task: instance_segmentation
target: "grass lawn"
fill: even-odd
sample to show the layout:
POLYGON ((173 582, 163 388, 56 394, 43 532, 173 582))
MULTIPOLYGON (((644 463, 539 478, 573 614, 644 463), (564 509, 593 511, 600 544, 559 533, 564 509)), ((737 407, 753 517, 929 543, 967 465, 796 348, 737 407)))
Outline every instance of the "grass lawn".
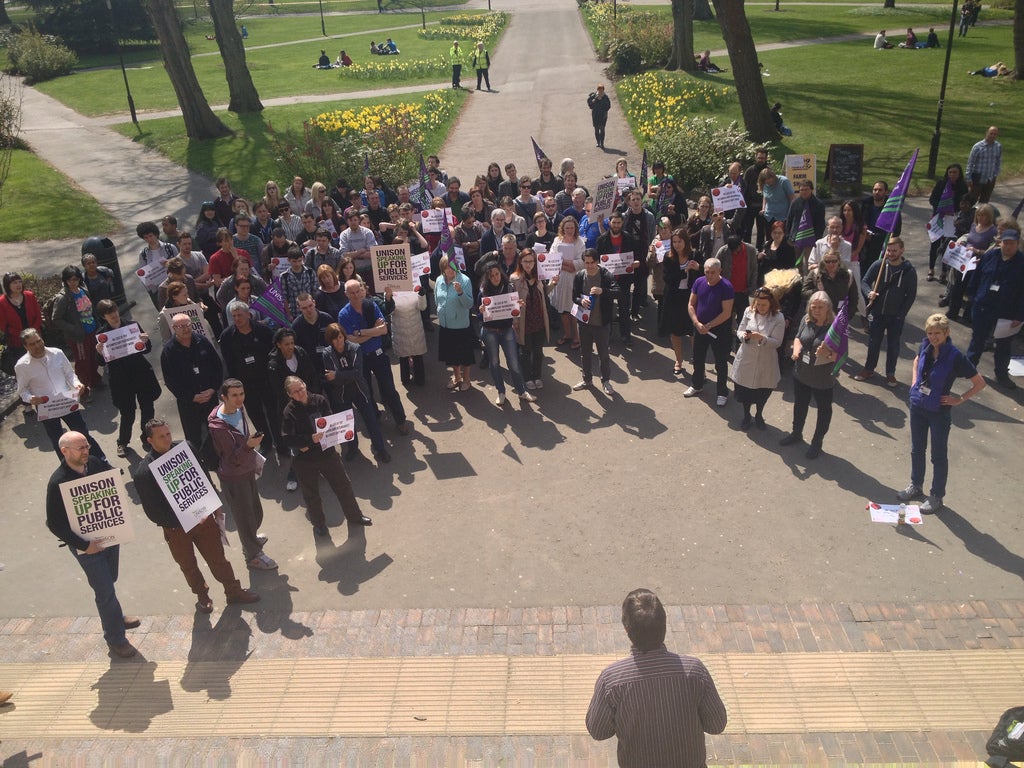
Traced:
MULTIPOLYGON (((370 41, 392 36, 403 53, 397 57, 377 57, 382 61, 439 58, 448 52, 451 43, 443 40, 422 40, 413 29, 397 30, 402 25, 420 25, 420 14, 373 16, 335 17, 328 21, 328 31, 337 34, 362 33, 353 37, 326 39, 319 36, 319 18, 306 17, 253 19, 248 25, 247 62, 260 97, 269 98, 305 94, 329 93, 436 82, 438 77, 430 75, 405 77, 401 80, 360 80, 342 77, 339 70, 313 70, 321 49, 327 49, 333 60, 340 48, 345 48, 357 63, 366 63, 370 41), (272 47, 257 46, 302 39, 311 41, 272 47)), ((78 73, 39 84, 37 88, 82 113, 91 116, 125 112, 126 100, 120 69, 112 68, 78 73)), ((176 109, 177 102, 161 62, 155 61, 130 65, 128 75, 137 110, 176 109)), ((196 54, 192 63, 210 104, 227 104, 228 92, 221 61, 213 41, 206 41, 204 27, 200 23, 190 35, 190 44, 196 54)), ((428 18, 435 21, 453 14, 431 13, 428 18)))
MULTIPOLYGON (((242 118, 232 113, 220 113, 219 117, 236 132, 235 136, 209 141, 193 141, 185 137, 182 122, 178 117, 142 122, 143 134, 140 138, 130 123, 115 127, 124 135, 159 151, 174 162, 214 178, 220 175, 229 176, 237 193, 250 200, 261 198, 266 180, 277 179, 284 190, 290 180, 274 160, 273 143, 266 126, 271 125, 275 130, 300 129, 304 121, 321 113, 341 109, 357 109, 377 104, 420 103, 423 94, 410 94, 382 99, 368 99, 310 105, 297 105, 267 108, 261 116, 246 116, 242 118)), ((439 151, 451 127, 451 123, 440 126, 424 139, 423 154, 439 151)), ((466 97, 465 91, 454 94, 458 101, 452 120, 456 118, 466 97)), ((334 179, 324 180, 329 185, 334 179)))
MULTIPOLYGON (((774 155, 805 153, 817 155, 821 181, 830 143, 863 143, 865 147, 864 178, 866 185, 881 177, 893 184, 916 146, 922 150, 914 176, 917 191, 930 191, 931 182, 925 177, 944 60, 945 50, 905 50, 873 51, 870 40, 803 46, 758 53, 770 76, 764 80, 769 102, 781 101, 786 122, 795 134, 781 142, 774 155)), ((955 40, 950 66, 938 162, 940 173, 951 161, 965 164, 970 148, 991 124, 1000 125, 1004 176, 1024 175, 1024 129, 1007 116, 1020 114, 1024 106, 1024 89, 1019 82, 967 76, 965 72, 1003 60, 1012 60, 1012 25, 973 27, 967 37, 955 40)), ((911 24, 923 40, 929 26, 935 25, 945 46, 949 9, 941 12, 946 22, 889 21, 869 12, 883 9, 828 7, 828 20, 819 22, 812 35, 803 25, 813 19, 814 7, 794 6, 790 12, 776 14, 756 5, 747 9, 757 42, 824 36, 886 28, 892 41, 911 24), (787 22, 795 20, 803 31, 789 32, 787 22)), ((714 116, 725 122, 742 120, 731 72, 677 78, 729 87, 731 96, 716 101, 714 106, 695 105, 685 113, 690 116, 714 116)), ((695 49, 725 47, 716 23, 695 33, 695 49)), ((900 13, 930 10, 915 7, 895 10, 900 13)), ((728 58, 715 59, 722 66, 729 68, 728 58)), ((1001 12, 984 10, 989 17, 1001 12)))
POLYGON ((111 233, 118 229, 117 223, 98 202, 75 186, 61 173, 28 151, 17 150, 13 153, 10 174, 3 188, 3 206, 0 210, 0 242, 84 237, 111 233), (52 203, 45 206, 45 215, 41 215, 42 190, 46 190, 44 198, 52 203))

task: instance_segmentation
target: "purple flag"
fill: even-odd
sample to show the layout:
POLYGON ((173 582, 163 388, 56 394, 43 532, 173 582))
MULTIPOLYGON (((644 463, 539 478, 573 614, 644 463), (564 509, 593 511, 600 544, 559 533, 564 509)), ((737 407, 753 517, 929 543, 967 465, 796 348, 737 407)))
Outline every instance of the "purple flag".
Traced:
POLYGON ((840 304, 839 310, 822 343, 836 354, 836 362, 832 371, 832 376, 837 376, 848 356, 849 338, 849 324, 848 301, 844 300, 840 304))
POLYGON ((805 205, 796 231, 793 237, 793 243, 796 248, 801 248, 813 246, 817 239, 815 234, 813 222, 809 206, 805 205))
POLYGON ((648 160, 647 151, 645 147, 643 154, 640 172, 641 182, 641 190, 646 193, 648 186, 648 160))
POLYGON ((939 203, 935 212, 940 216, 954 216, 956 212, 954 205, 954 193, 951 182, 947 179, 943 190, 941 194, 939 203))
POLYGON ((281 290, 280 279, 278 276, 266 289, 263 294, 251 300, 251 308, 263 315, 276 327, 285 327, 290 326, 285 309, 283 294, 281 290))
POLYGON ((442 254, 447 255, 451 259, 454 253, 454 243, 448 220, 448 215, 443 216, 441 237, 438 246, 442 254))
POLYGON ((920 150, 916 148, 913 154, 898 182, 891 192, 883 208, 876 221, 875 227, 876 231, 884 231, 891 234, 895 228, 897 220, 904 203, 912 174, 920 150))
POLYGON ((538 166, 539 170, 541 166, 541 161, 548 157, 541 149, 535 140, 531 136, 531 140, 536 159, 538 166))
POLYGON ((432 200, 432 194, 433 190, 428 189, 429 183, 429 178, 422 154, 419 155, 420 170, 420 195, 423 202, 423 208, 428 208, 432 200))

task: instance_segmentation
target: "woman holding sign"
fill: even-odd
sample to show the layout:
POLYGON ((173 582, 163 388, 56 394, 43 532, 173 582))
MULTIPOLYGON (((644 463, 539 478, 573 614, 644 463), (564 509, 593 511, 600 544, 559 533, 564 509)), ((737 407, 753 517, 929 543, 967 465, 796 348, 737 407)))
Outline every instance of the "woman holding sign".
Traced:
POLYGON ((353 492, 351 482, 335 446, 324 448, 320 446, 327 423, 325 419, 333 413, 327 400, 323 395, 309 393, 304 381, 294 375, 285 379, 285 390, 289 399, 283 410, 282 433, 290 448, 294 450, 293 467, 296 473, 315 536, 328 536, 328 531, 319 486, 320 476, 325 478, 339 501, 347 521, 352 525, 367 526, 372 525, 372 519, 362 514, 353 492))
MULTIPOLYGON (((154 404, 162 392, 153 369, 146 356, 152 350, 152 343, 148 336, 136 322, 122 324, 117 305, 111 300, 106 299, 98 302, 97 309, 103 320, 98 330, 96 349, 99 364, 107 367, 112 402, 119 412, 120 422, 116 448, 118 457, 125 457, 136 415, 136 401, 141 412, 141 424, 145 425, 154 415, 154 404), (113 343, 109 349, 107 343, 112 331, 133 326, 138 330, 137 341, 117 345, 116 352, 113 343)), ((145 434, 139 437, 146 448, 145 434)))
POLYGON ((561 345, 571 341, 573 349, 578 349, 580 345, 578 325, 570 314, 573 306, 573 278, 583 267, 583 254, 586 249, 585 241, 580 235, 578 222, 572 216, 567 216, 559 224, 559 231, 549 250, 554 257, 560 259, 562 263, 561 271, 551 281, 550 304, 560 315, 563 332, 556 344, 561 345))
POLYGON ((506 399, 504 380, 500 366, 499 347, 503 350, 512 379, 513 389, 520 399, 527 402, 535 402, 536 398, 527 391, 519 361, 518 348, 513 324, 521 314, 525 303, 511 286, 502 268, 496 262, 488 268, 480 290, 480 302, 482 321, 482 336, 488 355, 491 377, 498 391, 494 404, 501 407, 506 399), (503 297, 512 297, 510 301, 503 297))

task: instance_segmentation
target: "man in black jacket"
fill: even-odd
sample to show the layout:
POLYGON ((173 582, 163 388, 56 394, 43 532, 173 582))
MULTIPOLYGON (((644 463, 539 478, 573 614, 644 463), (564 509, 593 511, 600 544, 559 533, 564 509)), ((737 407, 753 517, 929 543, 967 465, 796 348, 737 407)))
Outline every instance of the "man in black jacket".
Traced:
MULTIPOLYGON (((633 270, 639 265, 635 258, 635 243, 631 235, 623 229, 624 218, 621 212, 614 211, 609 218, 609 230, 598 237, 596 247, 597 255, 634 253, 633 270)), ((636 278, 633 274, 626 274, 613 278, 617 285, 618 319, 620 336, 624 344, 631 344, 631 310, 629 289, 636 278)), ((607 322, 612 322, 610 313, 607 317, 607 322)))
POLYGON ((246 394, 246 410, 252 419, 257 430, 268 436, 267 446, 276 445, 279 454, 287 455, 287 451, 280 439, 280 414, 279 399, 273 391, 268 371, 268 359, 274 348, 273 331, 261 323, 253 322, 249 307, 245 302, 235 299, 228 303, 227 311, 234 325, 226 329, 220 337, 220 344, 228 377, 242 380, 246 394))
POLYGON ((607 119, 611 106, 611 102, 605 91, 604 84, 599 84, 595 91, 588 96, 587 103, 591 111, 597 148, 604 148, 605 130, 607 119))
POLYGON ((223 380, 223 368, 213 344, 204 336, 192 332, 189 315, 179 313, 171 318, 172 337, 165 345, 161 354, 161 368, 166 386, 174 394, 180 419, 186 440, 196 445, 202 446, 207 434, 206 422, 210 411, 216 404, 216 393, 223 380))
MULTIPOLYGON (((195 553, 197 549, 210 568, 212 575, 224 586, 227 603, 249 604, 260 600, 259 595, 242 587, 225 555, 217 516, 224 517, 222 509, 208 516, 186 532, 178 517, 158 485, 150 467, 151 462, 181 444, 172 440, 171 430, 164 420, 150 419, 144 426, 145 438, 151 449, 131 473, 146 515, 151 521, 162 528, 165 541, 173 558, 180 568, 190 588, 197 597, 196 609, 208 615, 213 609, 207 584, 199 568, 195 553)), ((195 446, 189 445, 192 452, 196 456, 195 446)))
POLYGON ((618 293, 618 287, 610 272, 600 265, 600 257, 596 249, 587 249, 584 253, 584 268, 577 273, 573 280, 573 302, 583 310, 578 316, 581 350, 582 380, 573 386, 573 390, 578 391, 592 386, 592 349, 596 344, 599 358, 603 392, 609 396, 615 394, 610 379, 609 341, 613 299, 618 293))

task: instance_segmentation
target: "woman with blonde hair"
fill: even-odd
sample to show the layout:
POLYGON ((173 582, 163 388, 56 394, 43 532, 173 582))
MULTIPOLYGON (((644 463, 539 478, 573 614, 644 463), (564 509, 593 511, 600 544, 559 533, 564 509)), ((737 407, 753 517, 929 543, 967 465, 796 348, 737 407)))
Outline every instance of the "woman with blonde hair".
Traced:
POLYGON ((933 475, 931 489, 920 510, 925 513, 934 513, 942 509, 948 474, 948 460, 947 453, 952 408, 961 405, 987 386, 971 360, 951 343, 949 318, 939 313, 928 316, 925 325, 926 338, 921 342, 913 370, 909 401, 911 440, 911 481, 906 489, 897 494, 899 501, 906 502, 921 497, 925 471, 925 459, 929 433, 932 441, 931 456, 933 475), (957 377, 969 379, 972 387, 961 395, 955 395, 950 392, 957 377))
POLYGON ((553 308, 559 313, 562 325, 562 335, 557 344, 562 345, 571 341, 571 349, 580 349, 580 342, 578 324, 570 314, 573 306, 572 286, 574 277, 583 267, 583 254, 586 249, 585 241, 580 235, 578 224, 573 217, 567 216, 559 223, 558 232, 550 249, 552 257, 561 259, 562 264, 560 272, 550 283, 552 287, 549 300, 553 308))
POLYGON ((310 199, 304 206, 303 212, 311 214, 317 222, 322 218, 322 204, 327 195, 327 190, 324 184, 320 182, 314 182, 311 188, 311 195, 310 199))
POLYGON ((835 379, 832 373, 836 355, 824 342, 835 315, 828 294, 819 290, 811 296, 808 302, 806 314, 802 320, 793 344, 792 359, 794 363, 793 379, 794 393, 794 405, 792 431, 780 441, 780 445, 787 446, 803 442, 803 430, 811 399, 815 401, 817 417, 814 435, 805 457, 812 460, 820 456, 823 439, 829 428, 832 415, 833 391, 835 379))

